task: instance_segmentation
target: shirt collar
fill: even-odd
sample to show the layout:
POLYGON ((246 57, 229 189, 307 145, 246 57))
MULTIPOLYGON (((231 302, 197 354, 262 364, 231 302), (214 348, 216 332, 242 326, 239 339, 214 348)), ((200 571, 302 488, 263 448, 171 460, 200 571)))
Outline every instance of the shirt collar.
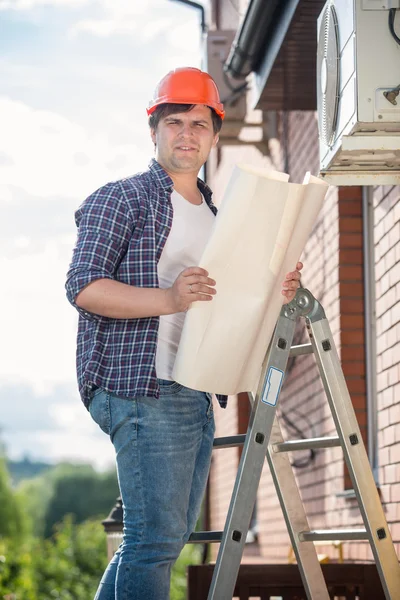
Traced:
MULTIPOLYGON (((151 173, 155 178, 158 183, 165 189, 172 192, 173 186, 173 182, 170 177, 162 167, 156 160, 157 159, 152 158, 149 164, 149 169, 151 173)), ((208 203, 211 204, 212 192, 208 185, 199 178, 198 177, 197 182, 198 187, 208 203)))
POLYGON ((149 164, 149 170, 156 180, 163 188, 167 190, 172 191, 173 187, 173 182, 171 178, 156 160, 152 158, 149 164))

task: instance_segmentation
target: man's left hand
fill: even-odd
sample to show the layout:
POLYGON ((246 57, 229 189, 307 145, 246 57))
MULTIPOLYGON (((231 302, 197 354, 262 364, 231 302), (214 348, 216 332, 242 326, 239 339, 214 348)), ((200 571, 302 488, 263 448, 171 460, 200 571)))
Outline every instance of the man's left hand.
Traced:
POLYGON ((289 303, 295 296, 298 289, 300 285, 300 280, 301 274, 300 272, 304 265, 299 261, 296 266, 296 270, 292 272, 287 273, 285 280, 282 285, 283 289, 282 288, 282 293, 285 297, 284 304, 289 303))

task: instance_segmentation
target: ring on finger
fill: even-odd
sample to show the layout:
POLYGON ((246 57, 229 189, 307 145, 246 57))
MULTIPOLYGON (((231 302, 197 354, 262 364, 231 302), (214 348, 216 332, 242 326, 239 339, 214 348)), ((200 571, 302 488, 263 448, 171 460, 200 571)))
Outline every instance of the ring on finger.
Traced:
POLYGON ((189 287, 190 293, 193 293, 192 284, 189 284, 189 287))

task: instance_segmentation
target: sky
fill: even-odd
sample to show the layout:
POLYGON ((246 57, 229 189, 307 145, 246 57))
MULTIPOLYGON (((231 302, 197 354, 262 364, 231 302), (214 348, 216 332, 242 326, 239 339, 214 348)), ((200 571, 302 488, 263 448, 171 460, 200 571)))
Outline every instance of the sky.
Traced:
POLYGON ((171 69, 181 66, 201 66, 200 14, 197 10, 170 0, 0 0, 0 271, 1 275, 0 316, 0 437, 10 458, 18 459, 28 455, 32 460, 88 462, 103 470, 114 463, 114 451, 109 440, 92 421, 79 398, 75 373, 75 345, 77 314, 65 298, 64 283, 76 235, 74 212, 85 198, 103 184, 145 169, 153 153, 145 110, 157 81, 171 69))

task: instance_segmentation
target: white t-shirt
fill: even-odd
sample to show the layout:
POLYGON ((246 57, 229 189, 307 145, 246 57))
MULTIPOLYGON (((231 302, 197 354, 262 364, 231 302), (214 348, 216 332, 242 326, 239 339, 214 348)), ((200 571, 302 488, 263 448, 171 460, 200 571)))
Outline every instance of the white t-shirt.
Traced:
MULTIPOLYGON (((158 265, 159 287, 163 289, 171 287, 178 276, 185 269, 192 266, 197 266, 211 233, 215 217, 205 201, 200 205, 192 204, 174 190, 171 196, 171 201, 174 209, 172 227, 162 252, 158 265)), ((172 380, 172 372, 185 318, 186 311, 169 315, 160 316, 156 361, 156 376, 161 379, 172 380)))

